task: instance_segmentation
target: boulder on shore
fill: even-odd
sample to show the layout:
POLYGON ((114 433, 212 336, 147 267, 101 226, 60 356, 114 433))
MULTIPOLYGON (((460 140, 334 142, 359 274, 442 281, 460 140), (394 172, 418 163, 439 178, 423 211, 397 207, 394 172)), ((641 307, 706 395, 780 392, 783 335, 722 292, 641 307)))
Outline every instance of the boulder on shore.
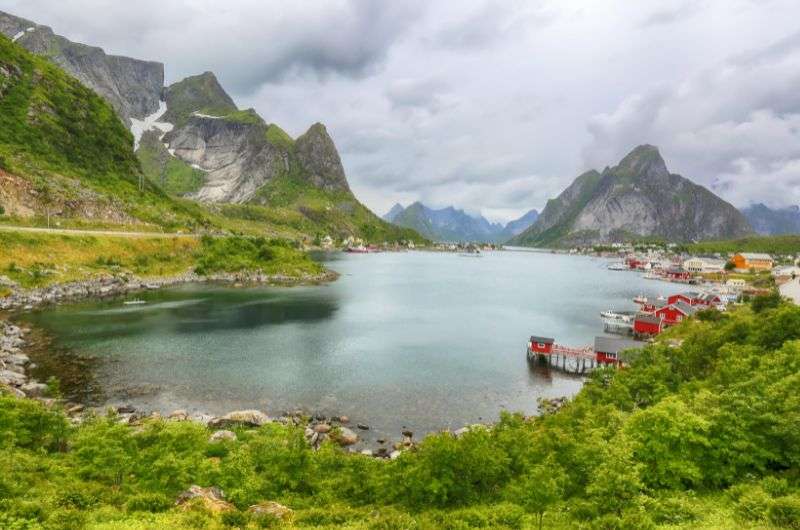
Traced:
POLYGON ((240 411, 233 411, 220 418, 217 418, 209 422, 209 426, 215 428, 223 428, 238 425, 253 427, 258 427, 268 423, 272 420, 267 415, 260 411, 256 410, 244 410, 240 411))
POLYGON ((342 426, 343 427, 338 427, 338 431, 334 438, 341 446, 346 446, 353 445, 357 443, 359 439, 358 435, 350 429, 342 426))

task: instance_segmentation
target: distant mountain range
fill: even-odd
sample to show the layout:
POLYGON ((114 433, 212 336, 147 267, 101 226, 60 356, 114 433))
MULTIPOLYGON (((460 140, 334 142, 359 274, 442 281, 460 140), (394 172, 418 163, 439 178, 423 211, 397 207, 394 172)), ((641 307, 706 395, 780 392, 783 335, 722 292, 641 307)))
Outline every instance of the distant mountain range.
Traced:
POLYGON ((763 235, 800 234, 800 207, 796 205, 784 208, 776 209, 772 209, 761 203, 751 205, 741 210, 757 233, 763 235))
POLYGON ((480 215, 473 216, 451 206, 446 208, 438 209, 431 209, 418 201, 405 208, 401 204, 396 204, 384 215, 383 219, 402 227, 414 229, 424 236, 435 241, 454 242, 491 242, 498 243, 503 242, 520 233, 536 221, 539 213, 535 210, 531 210, 521 217, 506 224, 492 223, 480 215))
POLYGON ((619 164, 602 172, 591 170, 581 175, 555 199, 550 200, 536 222, 509 242, 511 244, 540 247, 559 247, 608 243, 646 237, 655 237, 678 242, 707 239, 730 239, 750 234, 754 231, 742 213, 707 189, 679 175, 670 173, 657 148, 650 145, 640 145, 621 160, 619 164))

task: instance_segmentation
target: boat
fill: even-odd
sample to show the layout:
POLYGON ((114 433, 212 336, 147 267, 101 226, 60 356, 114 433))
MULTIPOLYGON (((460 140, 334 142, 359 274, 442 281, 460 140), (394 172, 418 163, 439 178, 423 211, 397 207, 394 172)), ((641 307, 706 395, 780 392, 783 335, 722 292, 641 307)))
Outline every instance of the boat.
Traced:
POLYGON ((636 311, 621 311, 607 310, 600 313, 604 326, 604 331, 611 333, 627 334, 632 333, 636 316, 636 311))
POLYGON ((627 266, 623 263, 613 263, 608 265, 608 270, 615 271, 620 271, 629 270, 629 267, 627 266))
POLYGON ((346 252, 351 253, 369 253, 370 251, 367 247, 361 246, 351 246, 346 248, 346 252))
POLYGON ((145 300, 138 299, 134 299, 132 300, 124 301, 123 304, 126 305, 137 305, 146 304, 145 300))
POLYGON ((648 298, 641 294, 633 298, 633 302, 640 305, 647 304, 648 300, 648 298))
POLYGON ((642 275, 643 280, 644 279, 653 280, 659 280, 663 279, 662 276, 656 273, 652 272, 648 272, 642 275))

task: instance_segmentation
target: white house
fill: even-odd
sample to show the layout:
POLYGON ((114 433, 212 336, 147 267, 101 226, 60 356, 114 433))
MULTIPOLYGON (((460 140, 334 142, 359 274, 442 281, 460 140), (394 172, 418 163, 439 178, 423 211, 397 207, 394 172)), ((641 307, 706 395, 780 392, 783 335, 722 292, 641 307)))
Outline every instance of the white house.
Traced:
POLYGON ((692 273, 715 273, 724 271, 725 262, 722 260, 707 258, 693 257, 683 261, 683 268, 692 273))

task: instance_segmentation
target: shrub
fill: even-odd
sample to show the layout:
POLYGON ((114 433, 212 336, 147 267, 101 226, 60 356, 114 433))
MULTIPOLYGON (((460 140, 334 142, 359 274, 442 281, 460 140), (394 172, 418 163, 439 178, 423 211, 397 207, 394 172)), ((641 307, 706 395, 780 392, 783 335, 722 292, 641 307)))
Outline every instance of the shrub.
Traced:
POLYGON ((754 487, 741 495, 735 507, 736 514, 745 521, 762 521, 766 519, 771 503, 771 499, 764 490, 759 487, 754 487))
POLYGON ((778 527, 783 528, 800 529, 800 495, 796 494, 780 497, 774 500, 768 511, 768 518, 769 522, 778 527))
POLYGON ((126 511, 133 512, 139 511, 156 513, 165 511, 170 509, 174 503, 171 499, 164 495, 156 493, 143 493, 132 496, 126 503, 126 511))
POLYGON ((223 513, 221 517, 221 521, 225 526, 232 527, 238 527, 242 528, 246 526, 248 522, 248 518, 246 514, 239 511, 228 511, 223 513))

